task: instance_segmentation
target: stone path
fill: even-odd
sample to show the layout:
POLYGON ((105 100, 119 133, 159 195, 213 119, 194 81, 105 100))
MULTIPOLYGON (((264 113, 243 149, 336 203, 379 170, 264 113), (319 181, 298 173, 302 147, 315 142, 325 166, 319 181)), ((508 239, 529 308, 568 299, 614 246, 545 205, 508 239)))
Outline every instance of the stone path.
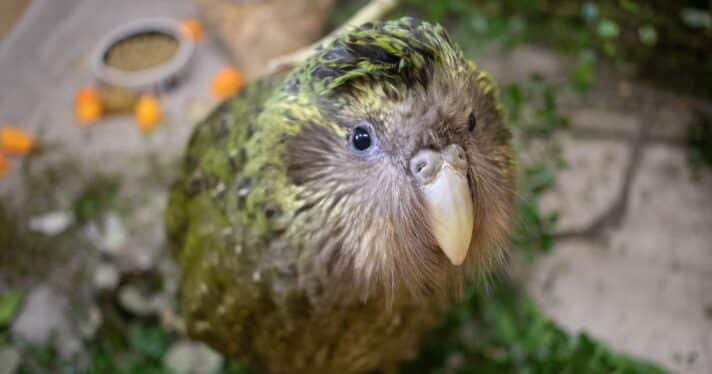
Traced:
MULTIPOLYGON (((712 173, 704 171, 694 179, 685 159, 684 135, 691 116, 689 106, 673 95, 601 74, 602 82, 588 95, 564 98, 564 110, 571 116, 573 128, 560 138, 569 168, 561 173, 555 188, 541 201, 546 209, 560 211, 560 237, 555 250, 539 259, 526 278, 529 292, 554 319, 571 332, 583 330, 610 343, 614 348, 653 360, 680 372, 712 373, 712 173)), ((32 160, 39 165, 68 160, 75 166, 67 172, 80 184, 82 175, 109 174, 121 176, 126 194, 147 195, 158 194, 165 178, 157 178, 149 160, 157 158, 159 167, 168 170, 180 153, 196 118, 212 103, 207 89, 210 76, 227 61, 213 39, 200 44, 189 81, 162 99, 166 108, 167 122, 149 138, 141 135, 129 117, 110 118, 88 129, 76 126, 72 114, 72 97, 77 87, 91 82, 87 61, 98 37, 128 20, 158 15, 179 18, 196 14, 190 0, 126 0, 109 2, 94 0, 34 0, 20 24, 0 43, 0 123, 10 122, 37 134, 47 151, 32 160)), ((525 79, 535 71, 554 81, 564 81, 568 72, 565 59, 550 51, 527 46, 483 56, 480 63, 504 83, 525 79)), ((149 250, 161 247, 159 206, 139 213, 142 224, 156 230, 135 248, 149 250)), ((6 202, 23 193, 19 161, 13 160, 12 172, 0 182, 0 194, 6 202)))
MULTIPOLYGON (((607 342, 615 349, 652 360, 678 372, 693 373, 712 373, 712 198, 712 172, 708 169, 693 173, 687 162, 686 131, 694 116, 688 99, 617 78, 602 71, 598 76, 605 77, 591 93, 563 98, 563 110, 570 116, 572 128, 561 136, 560 141, 568 168, 559 174, 555 186, 541 201, 545 211, 556 211, 560 214, 558 242, 552 252, 539 258, 525 278, 528 290, 546 312, 566 329, 573 332, 584 331, 607 342)), ((485 57, 483 65, 490 66, 501 82, 521 80, 534 71, 553 81, 565 81, 566 62, 550 51, 529 47, 522 47, 494 58, 485 57)))
MULTIPOLYGON (((528 288, 545 310, 569 330, 584 330, 609 342, 615 348, 657 361, 679 372, 712 373, 712 175, 709 170, 693 175, 688 165, 683 130, 690 120, 689 112, 680 108, 673 96, 657 103, 641 103, 639 107, 620 111, 588 106, 572 109, 573 129, 563 142, 565 157, 571 167, 561 174, 554 189, 542 201, 545 207, 561 212, 561 235, 554 252, 540 259, 532 271, 528 288), (613 129, 615 123, 624 128, 613 129)), ((639 101, 656 96, 641 87, 639 101)))

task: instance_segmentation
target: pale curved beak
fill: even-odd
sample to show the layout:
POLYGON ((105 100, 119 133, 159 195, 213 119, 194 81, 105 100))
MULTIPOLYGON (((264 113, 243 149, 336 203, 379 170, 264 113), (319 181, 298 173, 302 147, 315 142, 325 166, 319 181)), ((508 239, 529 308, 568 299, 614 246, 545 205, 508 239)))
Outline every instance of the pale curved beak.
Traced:
POLYGON ((472 237, 474 218, 473 203, 467 177, 460 172, 447 161, 443 161, 437 173, 428 183, 420 186, 424 196, 429 215, 431 230, 438 244, 453 265, 459 266, 463 263, 467 255, 472 237))

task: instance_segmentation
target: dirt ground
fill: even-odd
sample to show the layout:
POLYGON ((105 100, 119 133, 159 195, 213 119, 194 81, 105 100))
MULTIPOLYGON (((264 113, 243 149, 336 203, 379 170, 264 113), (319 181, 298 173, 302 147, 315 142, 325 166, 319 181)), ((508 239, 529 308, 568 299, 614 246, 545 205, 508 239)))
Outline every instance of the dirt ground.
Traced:
POLYGON ((22 15, 30 0, 6 0, 0 3, 0 42, 4 37, 12 28, 22 15))
MULTIPOLYGON (((692 171, 686 160, 685 133, 693 114, 686 98, 603 73, 595 89, 580 97, 565 97, 562 104, 573 126, 560 136, 567 167, 542 202, 546 210, 560 212, 560 236, 554 251, 540 258, 524 277, 528 291, 551 317, 570 331, 584 331, 611 344, 616 349, 646 358, 679 372, 712 373, 712 199, 712 171, 692 171)), ((163 98, 167 121, 150 137, 143 136, 128 117, 110 118, 89 129, 76 126, 70 101, 78 86, 92 82, 87 62, 97 37, 128 20, 156 15, 180 18, 198 14, 190 0, 133 0, 111 2, 112 12, 106 12, 106 1, 36 0, 29 7, 24 18, 0 45, 0 87, 14 87, 13 95, 0 96, 0 122, 10 122, 33 133, 51 150, 33 158, 34 169, 68 160, 74 165, 67 179, 56 187, 57 197, 53 210, 66 208, 71 195, 81 188, 84 176, 108 174, 120 176, 124 182, 119 194, 133 197, 138 210, 122 217, 131 234, 125 247, 128 259, 120 266, 160 266, 163 241, 160 213, 165 200, 160 196, 197 118, 215 104, 209 94, 209 79, 229 59, 216 41, 210 37, 199 47, 189 80, 163 98)), ((478 60, 501 84, 527 79, 534 71, 553 81, 566 79, 568 60, 549 50, 523 45, 510 51, 485 54, 478 60)), ((0 184, 0 194, 4 201, 18 201, 23 192, 23 161, 14 160, 10 172, 0 184)), ((28 0, 4 0, 0 5, 0 39, 26 4, 28 0)))

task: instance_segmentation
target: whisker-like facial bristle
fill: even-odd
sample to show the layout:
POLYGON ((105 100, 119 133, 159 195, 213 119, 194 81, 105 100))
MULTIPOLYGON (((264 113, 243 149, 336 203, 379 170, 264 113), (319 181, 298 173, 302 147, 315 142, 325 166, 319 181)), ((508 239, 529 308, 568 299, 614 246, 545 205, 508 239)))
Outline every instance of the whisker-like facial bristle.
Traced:
POLYGON ((368 29, 357 29, 327 47, 290 76, 301 86, 300 96, 311 98, 305 103, 316 106, 321 125, 303 125, 289 141, 285 160, 290 177, 304 192, 304 200, 313 201, 297 218, 301 230, 313 232, 314 254, 321 265, 330 267, 323 274, 348 278, 354 292, 364 299, 381 298, 389 303, 403 295, 419 298, 458 294, 467 279, 489 273, 503 261, 513 208, 515 174, 507 130, 492 79, 464 57, 462 51, 452 44, 442 28, 406 18, 400 22, 372 24, 368 29), (453 265, 439 246, 432 231, 430 214, 425 205, 423 195, 409 166, 409 160, 423 148, 439 152, 454 143, 464 150, 468 165, 465 171, 472 197, 474 222, 470 247, 461 267, 453 265), (358 150, 349 142, 356 130, 368 137, 368 143, 360 143, 358 150))

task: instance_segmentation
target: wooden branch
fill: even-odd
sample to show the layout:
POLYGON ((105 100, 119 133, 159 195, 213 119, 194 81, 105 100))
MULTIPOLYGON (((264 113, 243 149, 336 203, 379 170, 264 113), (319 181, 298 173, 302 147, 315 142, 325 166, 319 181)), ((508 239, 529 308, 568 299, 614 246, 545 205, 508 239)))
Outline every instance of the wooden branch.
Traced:
POLYGON ((399 0, 371 0, 371 2, 361 9, 343 25, 308 47, 302 48, 292 53, 271 59, 268 64, 268 73, 273 73, 280 70, 298 65, 305 61, 309 57, 313 54, 318 46, 327 44, 332 41, 339 35, 347 31, 352 28, 368 22, 377 20, 396 6, 399 0))

